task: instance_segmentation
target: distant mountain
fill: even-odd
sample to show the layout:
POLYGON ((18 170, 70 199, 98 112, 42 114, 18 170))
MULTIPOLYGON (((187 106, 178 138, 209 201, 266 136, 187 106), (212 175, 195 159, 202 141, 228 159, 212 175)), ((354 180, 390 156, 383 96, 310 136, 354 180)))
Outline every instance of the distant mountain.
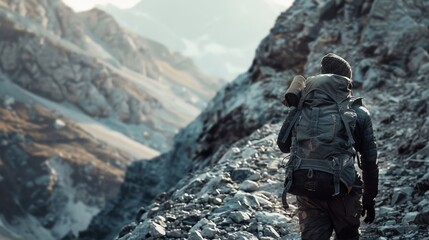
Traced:
POLYGON ((185 55, 193 58, 199 66, 207 72, 215 76, 221 77, 229 81, 236 77, 240 73, 247 70, 255 53, 255 49, 263 37, 267 35, 277 16, 282 9, 271 1, 251 0, 244 2, 240 0, 222 0, 218 1, 204 0, 184 0, 180 1, 168 0, 143 0, 131 9, 122 10, 110 5, 100 7, 114 16, 122 24, 133 31, 145 36, 156 40, 165 44, 171 49, 179 51, 185 55))
POLYGON ((222 84, 218 79, 206 75, 197 68, 190 59, 168 50, 165 46, 124 29, 109 14, 97 9, 77 14, 59 0, 0 0, 0 227, 0 239, 60 239, 69 233, 75 235, 81 230, 86 228, 92 216, 102 208, 107 200, 116 194, 123 179, 126 166, 136 159, 150 159, 169 149, 176 133, 198 115, 222 84))
POLYGON ((56 102, 69 103, 83 112, 120 131, 134 139, 161 151, 168 149, 173 135, 182 127, 195 118, 222 83, 200 72, 190 60, 177 53, 171 53, 167 48, 160 44, 137 35, 121 28, 111 16, 96 9, 76 15, 73 11, 57 0, 41 1, 31 0, 12 3, 4 2, 0 11, 2 18, 2 39, 1 51, 3 62, 1 70, 15 83, 28 90, 56 102))

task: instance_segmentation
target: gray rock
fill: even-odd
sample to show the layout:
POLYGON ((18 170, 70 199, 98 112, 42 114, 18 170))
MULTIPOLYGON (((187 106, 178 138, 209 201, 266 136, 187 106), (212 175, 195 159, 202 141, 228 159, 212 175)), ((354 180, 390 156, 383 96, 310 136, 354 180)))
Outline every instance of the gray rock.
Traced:
POLYGON ((275 227, 281 227, 285 224, 289 222, 291 222, 292 219, 288 217, 278 213, 265 212, 259 211, 261 212, 256 212, 254 215, 258 222, 260 222, 266 224, 271 225, 275 227))
POLYGON ((407 224, 412 223, 410 222, 414 222, 414 221, 419 213, 420 212, 409 212, 407 213, 406 213, 402 220, 402 223, 407 224))
POLYGON ((151 236, 155 238, 159 238, 165 236, 166 234, 165 228, 160 225, 156 223, 151 223, 149 227, 149 231, 148 232, 151 236))
POLYGON ((251 180, 246 180, 240 185, 239 189, 248 192, 253 192, 257 190, 259 186, 259 184, 251 180))
POLYGON ((183 236, 182 230, 180 229, 175 229, 168 231, 166 234, 167 237, 174 238, 182 238, 183 236))
POLYGON ((413 73, 417 73, 422 65, 428 62, 429 62, 429 55, 427 51, 423 48, 421 47, 419 47, 412 51, 410 55, 410 59, 407 65, 409 70, 413 73))
POLYGON ((271 238, 279 239, 281 237, 278 233, 272 226, 268 225, 266 227, 265 225, 263 232, 264 236, 273 237, 271 238))
POLYGON ((318 5, 318 9, 317 9, 320 21, 321 20, 325 20, 330 19, 334 16, 335 16, 335 7, 336 5, 335 0, 320 0, 318 5))
POLYGON ((261 174, 257 172, 253 174, 248 177, 249 180, 255 181, 259 181, 261 178, 261 174))
POLYGON ((429 209, 428 209, 424 212, 420 212, 413 221, 417 224, 424 224, 428 225, 429 223, 429 209))
POLYGON ((217 197, 213 199, 212 198, 212 203, 216 205, 221 205, 222 203, 222 199, 217 197))
POLYGON ((219 230, 215 227, 214 227, 207 226, 203 228, 201 233, 204 238, 207 238, 212 239, 216 237, 216 236, 219 232, 219 230))
POLYGON ((395 210, 395 209, 391 207, 390 207, 383 206, 378 209, 378 214, 381 216, 385 216, 390 214, 396 211, 395 210))
POLYGON ((256 197, 251 194, 240 191, 238 191, 230 201, 237 203, 238 203, 243 206, 245 206, 249 208, 259 208, 260 206, 260 204, 256 197))
POLYGON ((423 64, 419 67, 418 72, 419 75, 424 75, 429 73, 429 62, 427 62, 423 64))
POLYGON ((374 68, 370 68, 364 78, 365 78, 364 82, 363 83, 363 89, 368 91, 373 89, 380 85, 380 76, 379 71, 375 70, 374 68))
POLYGON ((200 232, 201 231, 193 231, 192 233, 191 231, 188 237, 189 240, 204 240, 204 239, 202 235, 200 232))
POLYGON ((258 238, 254 235, 248 232, 243 231, 239 231, 239 232, 232 233, 228 233, 228 240, 258 240, 258 238))
POLYGON ((413 188, 409 187, 396 187, 398 188, 394 188, 391 201, 391 206, 392 206, 400 204, 407 202, 411 199, 411 195, 413 191, 413 188))
POLYGON ((250 215, 246 212, 240 211, 236 211, 238 212, 231 212, 229 216, 235 223, 239 223, 248 222, 250 219, 250 215))

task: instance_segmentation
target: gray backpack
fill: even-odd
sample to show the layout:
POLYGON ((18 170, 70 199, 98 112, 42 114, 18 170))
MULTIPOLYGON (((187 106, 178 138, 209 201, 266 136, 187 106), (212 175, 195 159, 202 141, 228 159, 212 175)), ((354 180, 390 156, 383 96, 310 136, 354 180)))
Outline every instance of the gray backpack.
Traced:
POLYGON ((298 106, 290 111, 279 134, 277 142, 280 149, 284 152, 290 152, 290 158, 286 165, 286 173, 285 186, 282 199, 284 207, 287 208, 286 193, 295 195, 322 199, 349 194, 355 181, 356 173, 354 165, 354 158, 356 153, 353 147, 354 143, 352 131, 355 127, 357 115, 352 108, 353 103, 361 104, 361 98, 353 98, 351 92, 351 79, 333 74, 321 74, 307 79, 306 86, 302 92, 298 106))

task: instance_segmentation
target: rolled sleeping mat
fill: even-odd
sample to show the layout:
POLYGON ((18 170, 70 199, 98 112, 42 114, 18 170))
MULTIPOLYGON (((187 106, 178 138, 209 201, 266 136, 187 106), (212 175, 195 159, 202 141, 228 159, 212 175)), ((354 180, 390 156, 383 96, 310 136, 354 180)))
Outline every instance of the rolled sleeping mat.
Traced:
POLYGON ((294 106, 297 107, 300 99, 302 90, 305 88, 305 83, 306 79, 302 76, 300 75, 296 75, 292 81, 292 82, 286 92, 285 97, 284 103, 285 105, 290 107, 294 106))

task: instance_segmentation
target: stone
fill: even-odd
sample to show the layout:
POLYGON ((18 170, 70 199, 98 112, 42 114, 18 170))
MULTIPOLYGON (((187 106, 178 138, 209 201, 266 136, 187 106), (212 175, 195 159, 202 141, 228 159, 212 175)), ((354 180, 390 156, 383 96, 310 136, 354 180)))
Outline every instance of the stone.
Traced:
POLYGON ((429 210, 426 210, 428 211, 418 213, 415 219, 414 220, 415 223, 418 224, 424 224, 428 225, 429 223, 429 210))
POLYGON ((418 70, 418 74, 420 75, 424 75, 429 73, 429 61, 425 63, 420 66, 418 70))
POLYGON ((201 233, 199 232, 201 231, 193 231, 189 234, 188 239, 191 240, 204 240, 204 239, 201 233))
POLYGON ((151 236, 155 238, 159 238, 165 236, 166 234, 165 228, 160 225, 156 223, 152 222, 150 226, 149 227, 149 231, 148 231, 151 236))
POLYGON ((257 173, 256 171, 250 168, 240 168, 232 170, 231 175, 231 179, 235 182, 241 182, 245 180, 251 176, 257 173))
POLYGON ((217 205, 221 205, 222 203, 222 199, 217 197, 212 200, 213 204, 217 205))
POLYGON ((219 232, 219 230, 215 227, 211 227, 205 226, 207 227, 204 227, 201 233, 204 238, 212 239, 216 237, 216 236, 219 232))
POLYGON ((409 212, 407 213, 406 213, 402 220, 402 223, 407 224, 414 222, 414 221, 419 213, 420 212, 409 212))
POLYGON ((378 214, 381 216, 385 216, 390 214, 396 211, 395 210, 395 209, 391 207, 390 207, 383 206, 378 209, 378 214))
POLYGON ((137 225, 135 223, 131 223, 123 227, 120 231, 118 235, 118 238, 120 238, 131 232, 135 229, 137 225))
POLYGON ((258 240, 258 238, 254 235, 248 232, 244 231, 240 231, 238 232, 228 233, 228 240, 258 240))
POLYGON ((246 212, 240 211, 236 211, 238 212, 231 212, 229 216, 235 223, 239 223, 248 222, 250 219, 250 215, 246 212))
POLYGON ((421 47, 419 47, 412 51, 410 55, 410 59, 407 65, 410 72, 415 73, 416 73, 421 70, 420 69, 422 65, 429 62, 429 55, 427 51, 423 48, 421 47))
POLYGON ((318 0, 318 9, 317 9, 320 21, 321 20, 328 20, 334 17, 335 15, 335 7, 336 5, 335 0, 318 0))
POLYGON ((241 205, 243 205, 249 208, 259 208, 260 206, 260 204, 256 197, 251 194, 242 191, 238 191, 231 200, 233 202, 238 203, 241 205))
POLYGON ((172 230, 167 232, 166 236, 170 238, 179 238, 183 237, 183 234, 181 229, 174 229, 172 230))
POLYGON ((413 188, 409 187, 398 187, 393 189, 392 199, 391 202, 391 206, 392 206, 400 204, 407 202, 411 199, 411 195, 413 191, 413 188))
POLYGON ((250 180, 245 180, 240 186, 240 190, 247 192, 253 192, 257 190, 259 186, 258 183, 255 182, 250 180))
POLYGON ((291 222, 291 218, 288 217, 278 213, 265 212, 261 211, 255 213, 254 216, 257 220, 259 222, 266 224, 271 225, 275 227, 281 227, 285 224, 289 222, 291 222))
POLYGON ((281 237, 278 233, 272 226, 268 225, 266 227, 265 225, 263 232, 264 236, 273 237, 271 238, 279 239, 281 237))
POLYGON ((58 130, 63 128, 66 127, 66 123, 62 120, 60 119, 56 119, 54 123, 54 127, 58 130))

